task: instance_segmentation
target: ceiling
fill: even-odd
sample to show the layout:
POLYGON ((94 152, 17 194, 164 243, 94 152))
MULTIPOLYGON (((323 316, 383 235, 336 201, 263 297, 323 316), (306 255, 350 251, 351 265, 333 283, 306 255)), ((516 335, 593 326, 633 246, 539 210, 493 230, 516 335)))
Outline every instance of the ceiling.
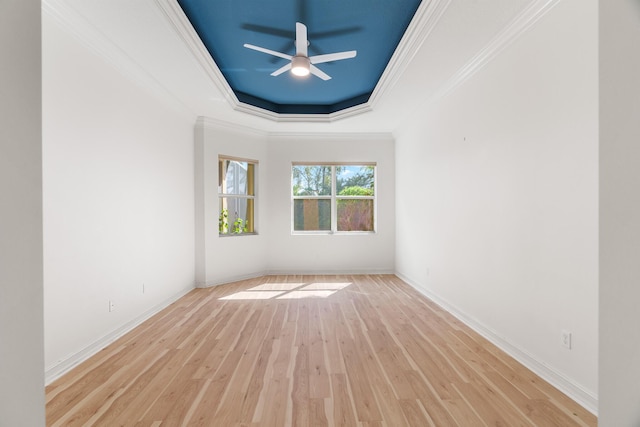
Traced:
MULTIPOLYGON (((376 71, 379 78, 366 103, 328 114, 280 114, 240 102, 225 78, 225 73, 216 64, 176 0, 43 0, 44 32, 50 19, 66 28, 82 42, 125 75, 152 92, 159 100, 180 113, 194 117, 205 116, 236 126, 271 133, 365 133, 394 132, 409 120, 417 120, 432 101, 453 90, 495 58, 502 49, 509 49, 511 41, 523 34, 547 10, 556 4, 558 0, 423 0, 384 71, 376 71)), ((357 49, 358 57, 330 64, 318 64, 339 84, 349 73, 341 67, 365 54, 375 43, 366 46, 361 36, 373 37, 368 22, 385 11, 362 11, 368 18, 358 21, 356 5, 372 9, 389 6, 389 0, 352 1, 354 7, 345 9, 345 19, 328 13, 336 7, 345 7, 339 0, 310 1, 305 9, 295 0, 275 0, 271 3, 283 16, 257 8, 243 11, 241 4, 250 4, 259 0, 229 3, 225 0, 224 15, 237 15, 235 35, 229 39, 236 44, 238 57, 247 62, 242 65, 254 73, 282 65, 270 63, 270 56, 241 47, 243 43, 252 43, 276 50, 285 49, 285 38, 258 31, 265 28, 281 29, 283 35, 297 19, 307 19, 310 43, 325 53, 357 49), (338 31, 335 37, 312 39, 312 33, 338 31)), ((280 84, 279 80, 265 72, 269 85, 280 84)), ((343 95, 348 99, 355 92, 343 95)), ((297 99, 282 102, 302 102, 297 99)), ((332 103, 340 96, 333 95, 332 103)))
POLYGON ((296 114, 320 114, 331 113, 367 102, 386 67, 421 1, 419 0, 353 0, 349 1, 277 0, 266 4, 261 0, 238 1, 232 0, 178 0, 179 5, 239 101, 277 113, 296 114), (332 78, 327 81, 313 75, 298 77, 289 72, 272 77, 271 73, 292 62, 286 59, 243 47, 245 43, 290 55, 296 55, 296 21, 307 26, 308 56, 356 50, 356 57, 316 65, 320 70, 332 78))

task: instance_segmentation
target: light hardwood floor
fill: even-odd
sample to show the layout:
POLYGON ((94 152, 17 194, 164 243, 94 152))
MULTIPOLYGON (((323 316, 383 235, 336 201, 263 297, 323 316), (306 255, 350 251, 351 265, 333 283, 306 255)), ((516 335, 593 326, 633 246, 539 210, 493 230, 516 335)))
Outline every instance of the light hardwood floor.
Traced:
POLYGON ((196 289, 46 388, 47 426, 85 425, 108 426, 305 426, 309 425, 352 426, 595 426, 597 418, 391 274, 349 276, 269 276, 206 289, 196 289))

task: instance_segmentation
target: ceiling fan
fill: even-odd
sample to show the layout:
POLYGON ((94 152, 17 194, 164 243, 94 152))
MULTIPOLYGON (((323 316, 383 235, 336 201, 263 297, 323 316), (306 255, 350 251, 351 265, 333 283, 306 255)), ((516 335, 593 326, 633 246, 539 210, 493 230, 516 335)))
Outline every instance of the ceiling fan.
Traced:
POLYGON ((314 65, 317 64, 352 58, 358 53, 354 50, 313 56, 308 56, 307 26, 299 22, 296 22, 296 41, 295 39, 296 53, 294 56, 250 44, 243 44, 244 47, 288 60, 291 62, 271 73, 271 76, 277 76, 285 72, 290 70, 294 75, 303 77, 312 74, 326 81, 332 78, 314 65))

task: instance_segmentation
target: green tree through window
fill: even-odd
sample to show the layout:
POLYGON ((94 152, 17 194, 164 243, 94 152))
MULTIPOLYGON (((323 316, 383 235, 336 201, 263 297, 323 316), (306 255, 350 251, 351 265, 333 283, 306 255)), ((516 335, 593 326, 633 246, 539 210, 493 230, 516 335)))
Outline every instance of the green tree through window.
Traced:
POLYGON ((230 158, 219 157, 219 187, 218 191, 219 199, 219 235, 255 233, 254 215, 255 211, 255 186, 257 162, 230 158))
POLYGON ((371 164, 361 165, 343 165, 293 164, 292 170, 293 224, 293 232, 375 232, 375 165, 371 164))

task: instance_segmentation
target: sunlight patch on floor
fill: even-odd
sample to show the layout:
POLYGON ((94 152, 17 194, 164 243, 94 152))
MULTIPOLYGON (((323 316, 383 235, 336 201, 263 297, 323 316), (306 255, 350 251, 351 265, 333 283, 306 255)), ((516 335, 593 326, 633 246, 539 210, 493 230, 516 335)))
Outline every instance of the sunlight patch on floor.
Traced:
POLYGON ((308 290, 310 291, 302 290, 298 290, 289 292, 277 297, 277 299, 293 299, 316 298, 325 298, 337 292, 336 290, 308 290))
POLYGON ((290 291, 300 287, 306 283, 265 283, 251 288, 247 291, 290 291))
POLYGON ((304 290, 340 290, 348 287, 352 283, 314 283, 307 285, 300 289, 304 290))
POLYGON ((241 291, 218 299, 223 300, 264 300, 273 298, 278 296, 284 293, 283 291, 241 291))
POLYGON ((251 288, 247 290, 234 293, 230 295, 219 298, 221 300, 256 300, 281 299, 326 298, 347 287, 352 284, 349 282, 316 282, 311 284, 303 283, 265 283, 251 288))

